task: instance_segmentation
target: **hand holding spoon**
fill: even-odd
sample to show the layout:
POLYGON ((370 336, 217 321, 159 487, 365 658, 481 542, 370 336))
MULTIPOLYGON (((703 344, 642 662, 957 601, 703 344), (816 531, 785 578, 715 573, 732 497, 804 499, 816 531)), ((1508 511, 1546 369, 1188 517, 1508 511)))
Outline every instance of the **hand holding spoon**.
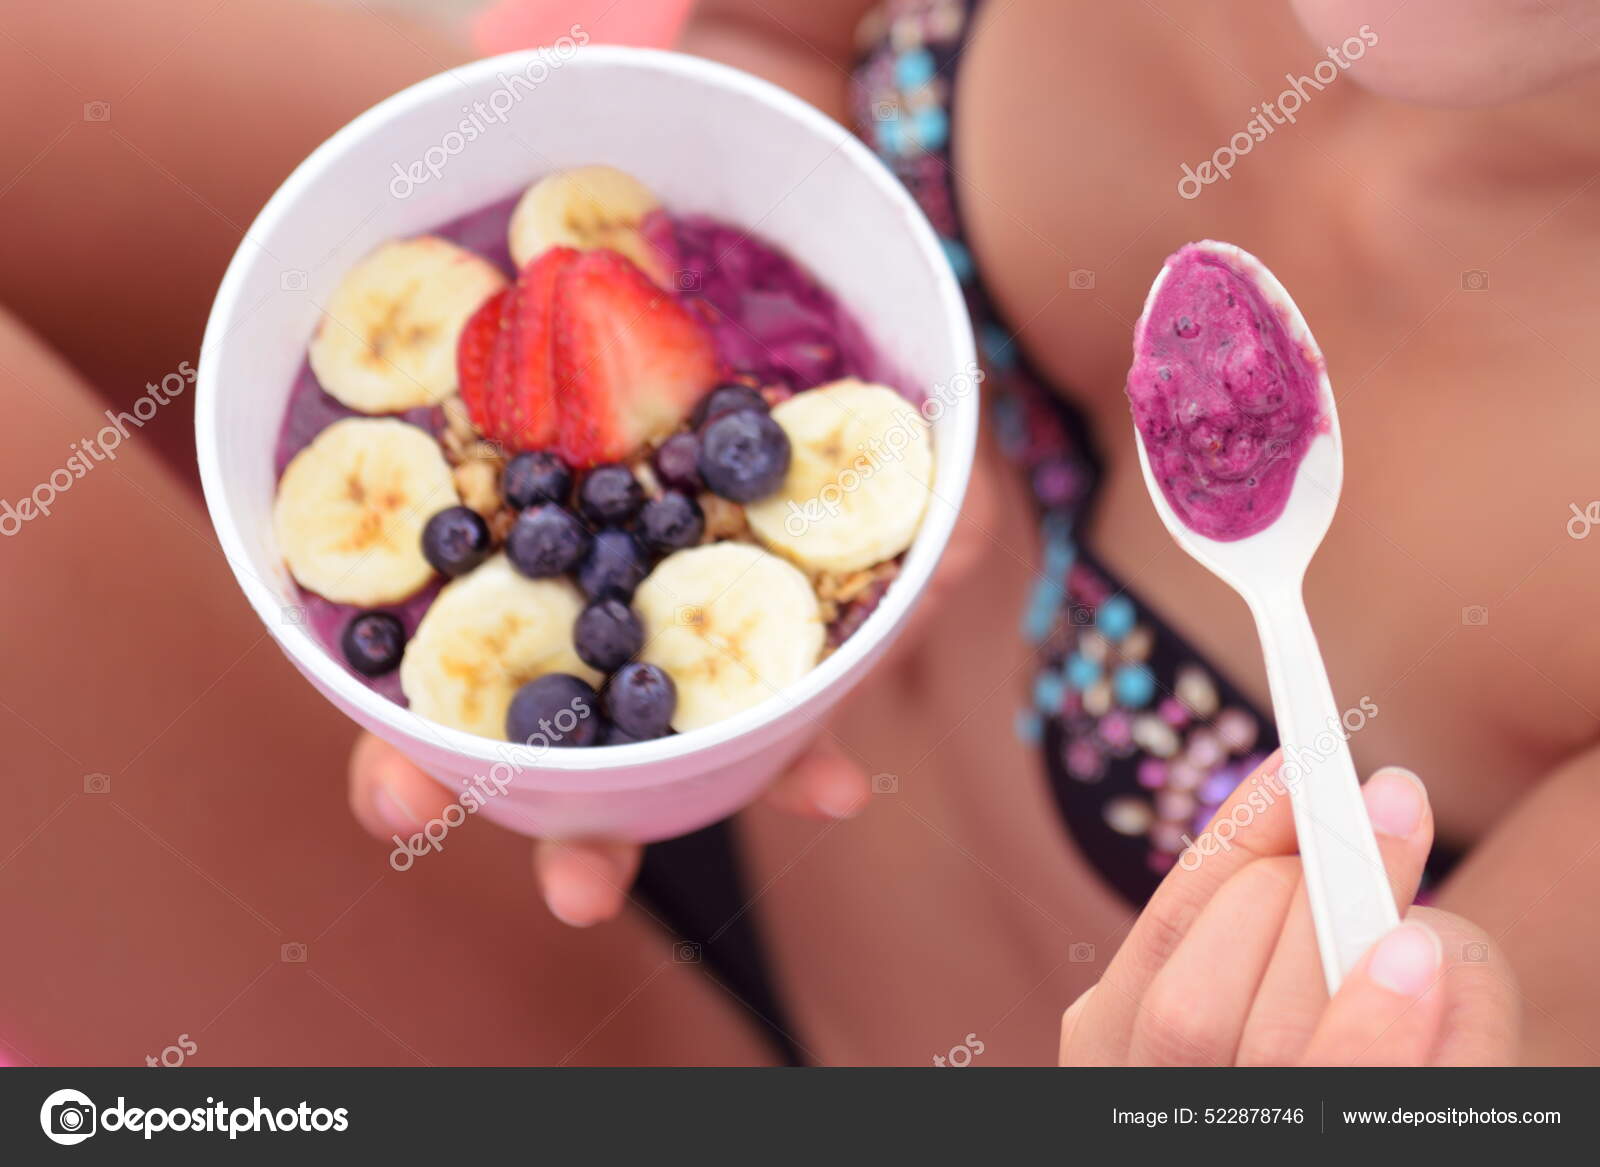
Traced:
POLYGON ((1262 644, 1307 889, 1329 993, 1375 941, 1399 923, 1395 904, 1361 795, 1342 720, 1302 598, 1303 577, 1335 514, 1342 484, 1342 445, 1335 403, 1320 351, 1302 315, 1277 279, 1254 256, 1232 245, 1206 241, 1189 245, 1169 258, 1151 288, 1136 332, 1128 388, 1144 479, 1161 519, 1182 549, 1243 596, 1254 617, 1262 644))

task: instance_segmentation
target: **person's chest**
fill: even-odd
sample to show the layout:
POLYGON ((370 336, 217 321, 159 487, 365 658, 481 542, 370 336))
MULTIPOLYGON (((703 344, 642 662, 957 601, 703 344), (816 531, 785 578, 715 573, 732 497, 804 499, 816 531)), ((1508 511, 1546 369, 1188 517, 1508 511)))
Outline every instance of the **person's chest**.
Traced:
MULTIPOLYGON (((966 51, 954 150, 964 218, 986 285, 1035 363, 1087 413, 1107 469, 1085 538, 1106 565, 1264 708, 1267 691, 1248 615, 1236 597, 1178 551, 1157 521, 1139 474, 1123 389, 1134 319, 1163 256, 1191 238, 1227 238, 1259 254, 1294 293, 1325 351, 1339 404, 1348 466, 1340 514, 1312 569, 1306 591, 1339 699, 1351 707, 1366 696, 1380 709, 1352 743, 1360 767, 1410 764, 1437 790, 1443 833, 1467 842, 1553 764, 1593 740, 1600 715, 1596 625, 1586 615, 1600 591, 1600 539, 1574 540, 1567 523, 1600 493, 1593 452, 1600 429, 1600 379, 1592 372, 1592 305, 1600 302, 1600 239, 1591 202, 1536 190, 1480 216, 1444 187, 1433 199, 1361 174, 1361 153, 1337 91, 1319 95, 1299 122, 1240 159, 1232 177, 1187 200, 1177 190, 1181 162, 1198 162, 1225 140, 1230 108, 1242 126, 1263 90, 1211 63, 1227 79, 1206 87, 1193 39, 1169 29, 1138 29, 1127 15, 1071 23, 1070 56, 1087 70, 1043 71, 1046 38, 998 10, 966 51)), ((1235 48, 1241 71, 1256 76, 1258 59, 1295 60, 1292 29, 1274 28, 1235 48)))

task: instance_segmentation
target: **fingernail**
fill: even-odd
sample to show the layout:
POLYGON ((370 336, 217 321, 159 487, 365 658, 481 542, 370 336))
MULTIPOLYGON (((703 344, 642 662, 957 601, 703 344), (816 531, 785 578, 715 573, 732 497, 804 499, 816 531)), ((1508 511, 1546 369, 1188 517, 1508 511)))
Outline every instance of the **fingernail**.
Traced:
POLYGON ((864 805, 865 799, 853 783, 848 786, 842 784, 835 786, 826 786, 813 794, 813 803, 821 814, 834 819, 849 819, 858 814, 864 805))
POLYGON ((421 830, 421 825, 417 820, 404 806, 402 802, 385 787, 379 786, 373 800, 374 810, 390 829, 402 837, 408 837, 421 830))
POLYGON ((600 917, 587 902, 568 904, 563 900, 575 898, 552 892, 546 894, 546 903, 553 916, 566 925, 575 928, 588 928, 598 921, 600 917))
POLYGON ((629 875, 612 856, 586 848, 569 847, 561 842, 547 843, 543 874, 545 886, 544 898, 548 909, 561 922, 575 928, 587 928, 609 917, 615 908, 613 889, 624 887, 629 875))
POLYGON ((1423 924, 1407 922, 1389 933, 1377 945, 1368 966, 1368 975, 1373 982, 1397 994, 1408 997, 1419 997, 1436 979, 1442 960, 1442 946, 1435 933, 1423 924))
POLYGON ((1396 767, 1390 767, 1376 772, 1363 788, 1363 795, 1373 827, 1379 834, 1402 839, 1410 837, 1421 824, 1426 806, 1426 793, 1420 779, 1411 771, 1396 767))

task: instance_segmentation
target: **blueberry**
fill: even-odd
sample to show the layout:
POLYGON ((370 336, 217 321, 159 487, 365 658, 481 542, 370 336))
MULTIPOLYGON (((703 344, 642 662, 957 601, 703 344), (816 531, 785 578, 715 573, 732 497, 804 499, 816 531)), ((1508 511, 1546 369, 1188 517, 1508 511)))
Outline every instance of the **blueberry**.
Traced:
POLYGON ((713 390, 700 400, 691 414, 691 423, 696 430, 724 415, 743 410, 754 410, 767 413, 768 405, 759 391, 747 385, 735 383, 722 386, 713 390))
POLYGON ((574 628, 574 647, 579 657, 595 669, 607 673, 613 672, 638 653, 644 642, 643 626, 638 616, 619 598, 602 598, 587 606, 577 619, 574 628))
POLYGON ((590 550, 592 536, 576 515, 554 504, 545 504, 521 513, 514 522, 507 538, 507 554, 513 565, 525 575, 535 578, 554 576, 574 571, 590 550))
POLYGON ((579 507, 586 516, 598 523, 616 525, 624 523, 636 514, 644 502, 644 492, 639 482, 624 465, 601 465, 589 473, 579 487, 578 496, 579 507))
POLYGON ((600 745, 619 745, 632 744, 641 740, 629 734, 612 724, 608 724, 602 732, 600 741, 600 745))
POLYGON ((562 673, 549 673, 523 685, 512 698, 506 717, 507 736, 512 742, 537 746, 587 747, 597 743, 602 728, 598 698, 593 688, 577 677, 562 673))
POLYGON ((657 476, 666 487, 692 494, 700 493, 704 485, 699 473, 698 462, 700 445, 698 437, 693 432, 682 432, 669 437, 655 451, 653 463, 657 476))
POLYGON ((675 491, 668 491, 658 498, 646 503, 640 515, 639 532, 646 545, 653 550, 664 554, 694 546, 699 543, 705 527, 704 517, 699 505, 685 494, 675 491))
POLYGON ((587 556, 578 568, 577 579, 586 596, 592 600, 610 597, 628 601, 647 572, 647 554, 636 539, 626 531, 610 529, 595 534, 587 556))
POLYGON ((481 564, 491 552, 491 536, 486 522, 477 512, 466 506, 453 506, 437 513, 430 518, 423 529, 421 543, 424 556, 435 569, 447 576, 454 577, 462 575, 481 564))
POLYGON ((768 414, 744 410, 724 415, 710 422, 702 433, 699 469, 708 487, 718 495, 736 502, 750 502, 772 493, 781 485, 789 467, 791 452, 787 434, 768 414))
POLYGON ((662 736, 669 732, 671 719, 676 709, 676 688, 669 675, 656 665, 638 662, 624 665, 612 678, 605 690, 603 699, 605 712, 614 726, 636 739, 648 739, 662 736))
POLYGON ((359 614, 348 623, 341 637, 342 650, 351 667, 364 676, 377 677, 391 672, 400 664, 406 640, 404 627, 398 618, 388 612, 372 611, 359 614))
POLYGON ((564 504, 570 495, 573 478, 571 469, 555 454, 544 451, 531 451, 516 455, 507 463, 502 474, 502 494, 508 505, 519 510, 544 502, 564 504))

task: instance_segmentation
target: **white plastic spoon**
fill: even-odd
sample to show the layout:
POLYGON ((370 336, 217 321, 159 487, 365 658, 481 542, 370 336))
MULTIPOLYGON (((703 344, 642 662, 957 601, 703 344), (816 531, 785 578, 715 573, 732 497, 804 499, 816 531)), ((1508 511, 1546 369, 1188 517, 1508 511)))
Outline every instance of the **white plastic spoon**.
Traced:
MULTIPOLYGON (((1173 510, 1153 472, 1142 436, 1135 430, 1145 483, 1160 517, 1180 548, 1242 595, 1255 619, 1263 650, 1279 738, 1284 752, 1287 785, 1292 799, 1299 850, 1327 986, 1332 995, 1344 976, 1376 941, 1399 923, 1391 891, 1363 799, 1339 712, 1302 598, 1303 576, 1322 541, 1338 506, 1343 467, 1341 438, 1334 397, 1319 347, 1291 297, 1261 261, 1234 245, 1205 241, 1192 246, 1219 256, 1279 312, 1289 336, 1304 352, 1317 375, 1321 411, 1327 423, 1305 450, 1283 513, 1261 532, 1233 541, 1218 541, 1195 533, 1173 510), (1287 782, 1287 771, 1298 768, 1298 778, 1287 782)), ((1170 271, 1170 261, 1153 283, 1135 336, 1135 352, 1140 352, 1158 292, 1170 271)))

